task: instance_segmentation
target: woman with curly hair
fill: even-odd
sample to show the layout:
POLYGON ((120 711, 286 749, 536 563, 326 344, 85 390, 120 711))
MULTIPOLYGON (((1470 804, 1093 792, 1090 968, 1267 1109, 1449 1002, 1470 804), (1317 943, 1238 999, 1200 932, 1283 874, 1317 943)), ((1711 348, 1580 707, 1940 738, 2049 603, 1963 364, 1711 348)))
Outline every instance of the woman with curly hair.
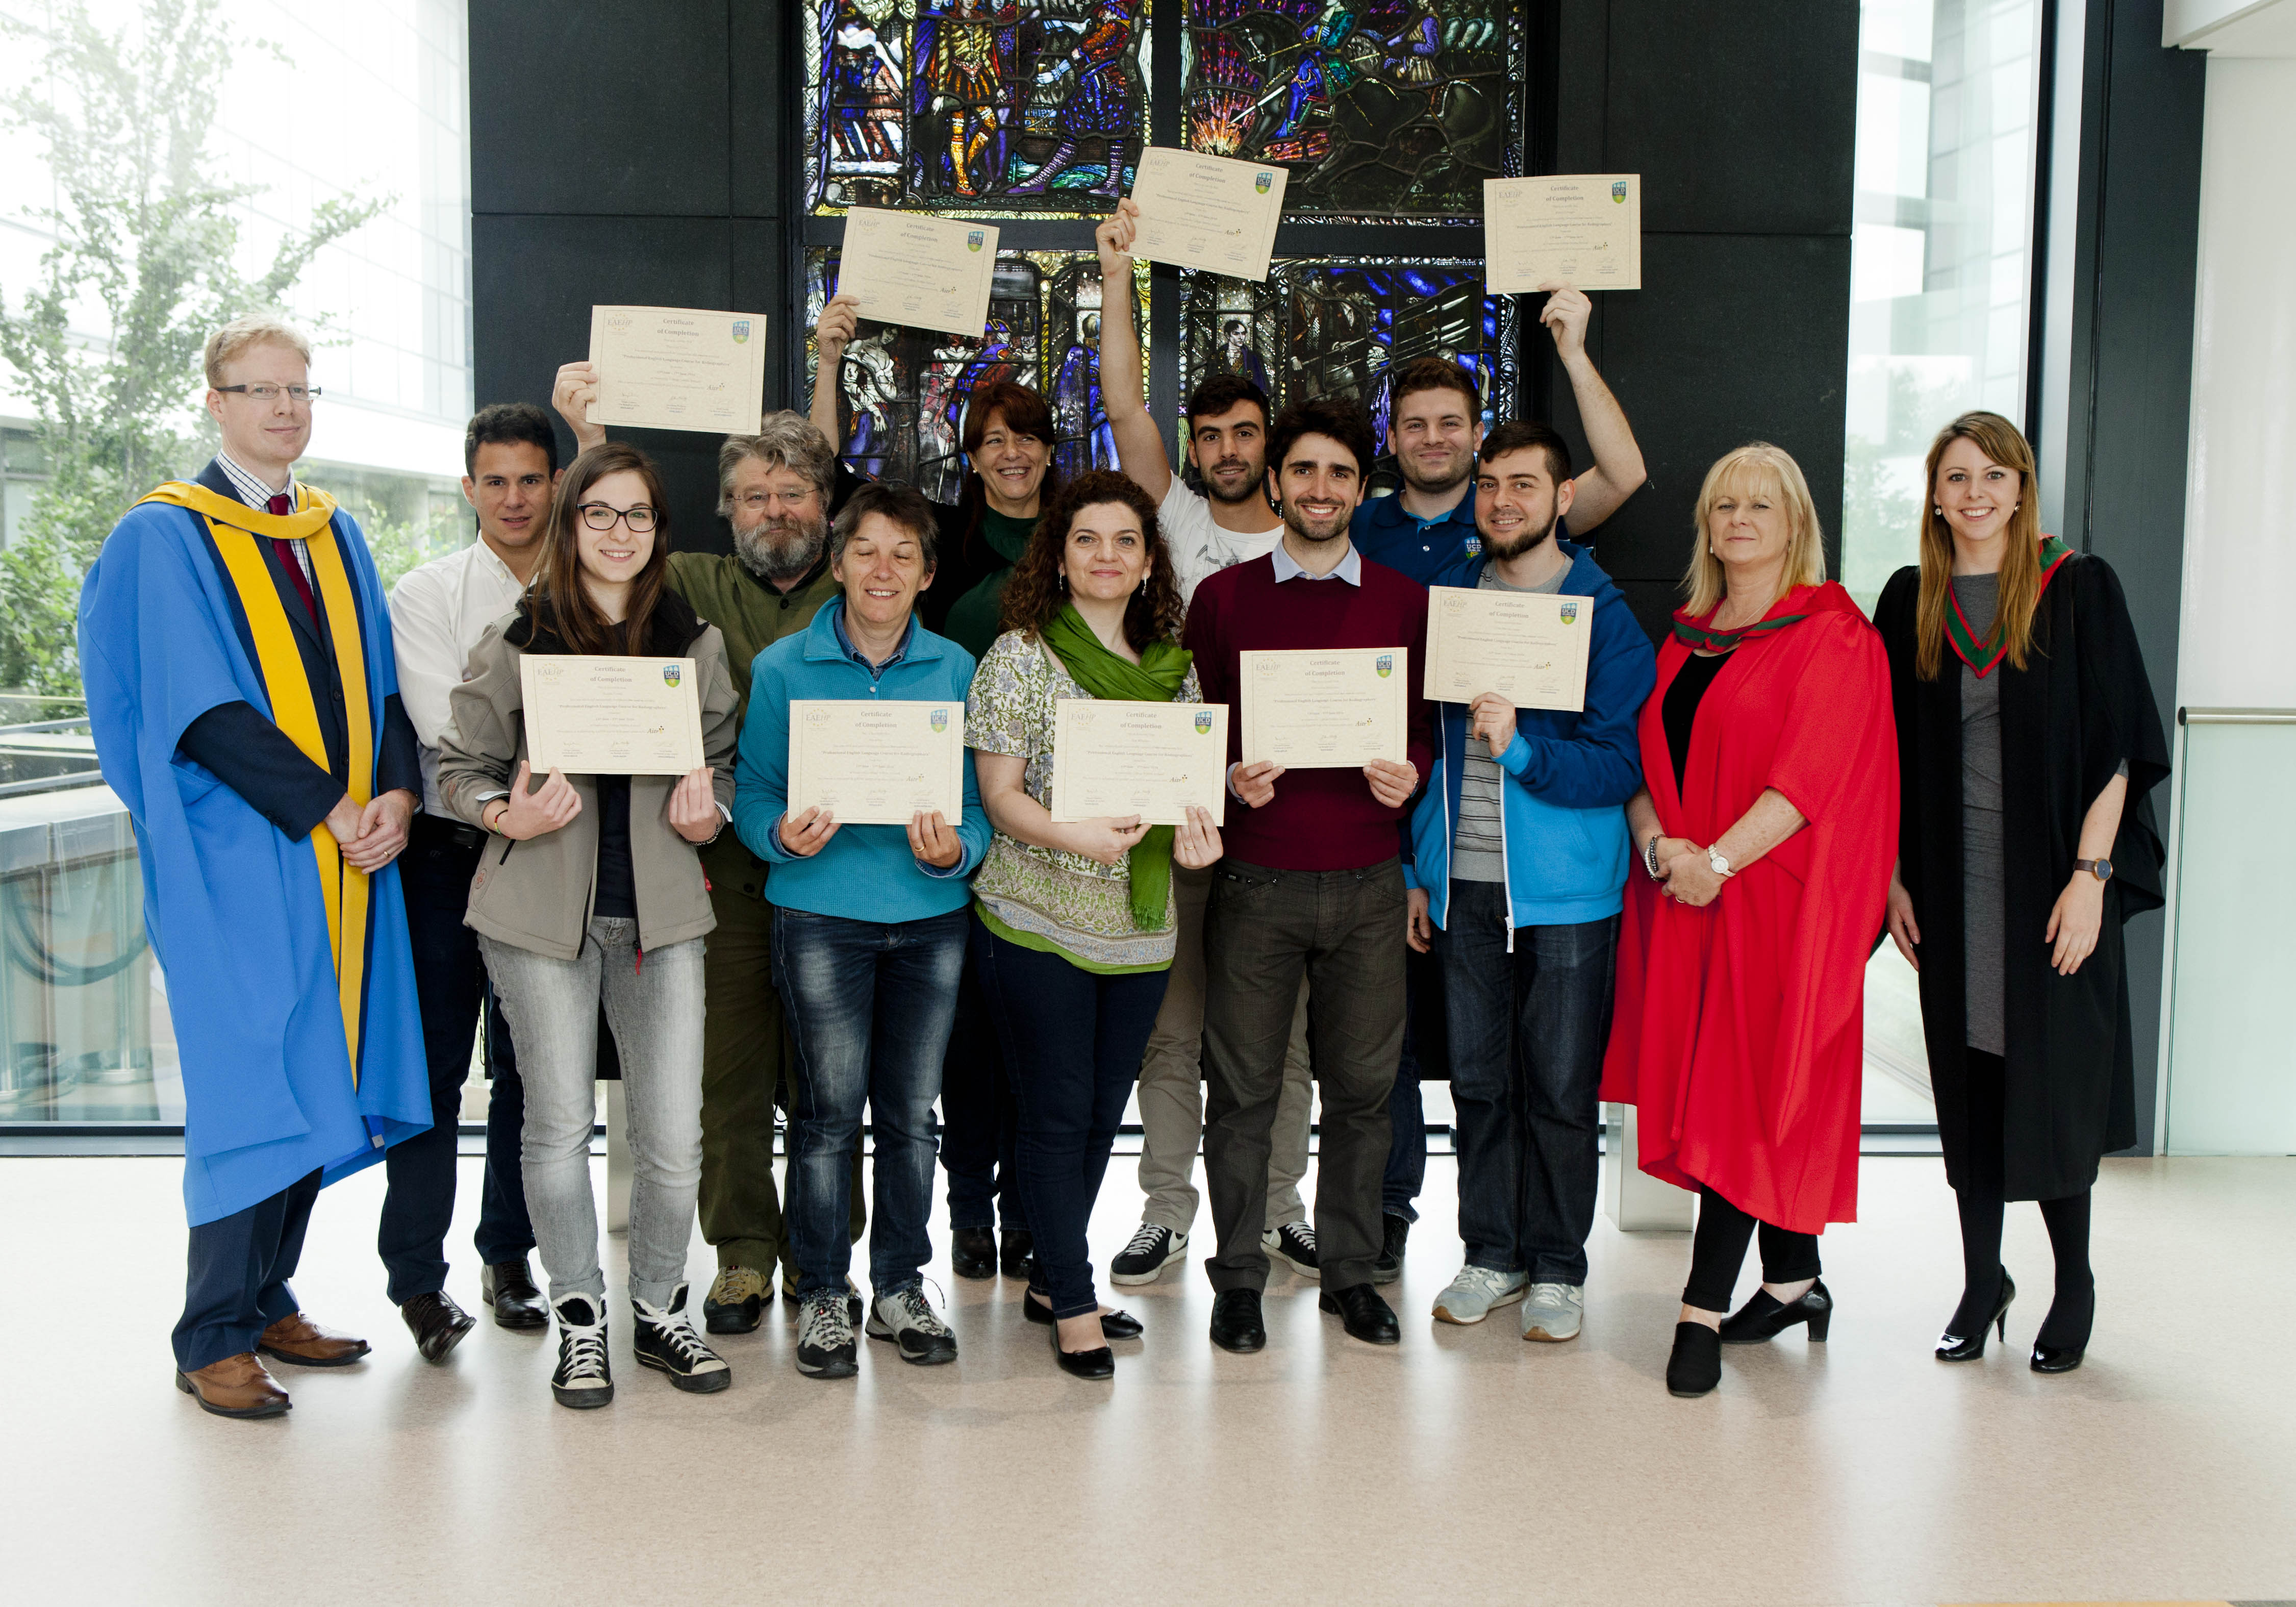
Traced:
POLYGON ((1220 835, 1207 812, 1193 808, 1185 826, 1148 826, 1134 816, 1057 823, 1051 814, 1055 706, 1065 698, 1201 702, 1190 654, 1177 644, 1181 601, 1151 499, 1122 474, 1093 471, 1064 487, 1048 504, 1003 594, 1003 626, 972 680, 965 729, 994 837, 976 880, 972 948, 1019 1103, 1018 1178, 1036 1242, 1026 1315, 1048 1325, 1062 1368, 1087 1379, 1113 1376, 1107 1339, 1137 1337, 1137 1321, 1099 1306, 1085 1235, 1118 1126, 1164 992, 1176 943, 1171 866, 1204 867, 1221 857, 1220 835))

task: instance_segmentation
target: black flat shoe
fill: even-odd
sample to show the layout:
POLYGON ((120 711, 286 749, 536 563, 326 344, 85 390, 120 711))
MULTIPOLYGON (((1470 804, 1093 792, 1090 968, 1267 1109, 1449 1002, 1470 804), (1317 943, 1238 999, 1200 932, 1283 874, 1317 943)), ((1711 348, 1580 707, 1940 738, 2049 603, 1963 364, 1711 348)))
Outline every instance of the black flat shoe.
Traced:
MULTIPOLYGON (((1139 1338, 1144 1330, 1139 1320, 1127 1312, 1105 1308, 1100 1315, 1103 1335, 1110 1340, 1128 1341, 1139 1338)), ((1036 1324, 1056 1326, 1057 1322, 1049 1307, 1037 1300, 1033 1293, 1024 1296, 1023 1309, 1026 1319, 1036 1324)))
POLYGON ((1215 1345, 1232 1353, 1247 1354, 1260 1351, 1267 1342, 1259 1291, 1240 1288, 1223 1291, 1217 1295, 1210 1323, 1210 1337, 1215 1345))
POLYGON ((955 1275, 970 1280, 986 1280, 995 1276, 998 1268, 997 1245, 993 1232, 981 1228, 959 1228, 953 1233, 951 1253, 952 1270, 955 1275))
POLYGON ((1386 1346, 1399 1344, 1399 1324, 1392 1309, 1369 1283, 1319 1294, 1319 1309, 1325 1313, 1341 1315, 1344 1331, 1351 1337, 1370 1344, 1386 1346))
POLYGON ((1962 1313, 1957 1309, 1952 1325, 1941 1335, 1934 1353, 1938 1359, 1951 1363, 1981 1359, 1987 1348, 1987 1328, 1992 1327, 2005 1344, 2005 1314, 2016 1294, 2013 1280, 2004 1269, 2002 1275, 2002 1285, 1990 1316, 1975 1323, 1973 1334, 1963 1335, 1953 1331, 1961 1324, 1962 1313))
POLYGON ((1002 1234, 999 1260, 1000 1269, 1005 1276, 1027 1278, 1033 1275, 1033 1234, 1029 1230, 1007 1230, 1002 1234))
POLYGON ((1721 1337, 1716 1331, 1694 1322, 1677 1322, 1673 1347, 1666 1369, 1666 1382, 1670 1394, 1678 1398, 1695 1398, 1711 1392, 1718 1384, 1721 1375, 1721 1337))
POLYGON ((1766 1342, 1793 1325, 1807 1323, 1810 1342, 1825 1341, 1833 1308, 1830 1293, 1820 1279, 1793 1302, 1782 1302, 1760 1288, 1739 1311, 1726 1317, 1718 1334, 1721 1344, 1748 1344, 1766 1342))
POLYGON ((1050 1335, 1053 1350, 1061 1369, 1073 1376, 1092 1381, 1111 1380, 1115 1371, 1113 1352, 1105 1345, 1086 1351, 1073 1352, 1063 1349, 1060 1345, 1058 1328, 1054 1325, 1050 1335))

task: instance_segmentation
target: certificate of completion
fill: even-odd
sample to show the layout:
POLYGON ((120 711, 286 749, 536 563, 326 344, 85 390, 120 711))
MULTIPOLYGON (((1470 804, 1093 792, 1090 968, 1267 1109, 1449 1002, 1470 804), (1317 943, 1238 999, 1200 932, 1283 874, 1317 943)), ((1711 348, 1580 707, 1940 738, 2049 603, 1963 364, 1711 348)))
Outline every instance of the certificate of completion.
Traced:
POLYGON ((952 828, 961 821, 963 807, 964 705, 962 701, 793 700, 789 703, 788 811, 791 816, 819 806, 841 824, 906 824, 918 811, 939 811, 952 828))
POLYGON ((1580 291, 1640 289, 1641 184, 1639 174, 1613 174, 1485 179, 1486 288, 1494 294, 1535 291, 1543 284, 1565 283, 1580 291))
POLYGON ((717 435, 755 432, 760 422, 767 320, 761 315, 646 307, 594 306, 588 357, 598 373, 597 396, 587 410, 587 421, 594 424, 705 431, 717 435))
POLYGON ((981 337, 987 322, 999 232, 993 225, 857 206, 847 213, 836 291, 859 298, 859 316, 972 338, 981 337))
POLYGON ((1059 823, 1135 816, 1148 824, 1181 825, 1190 804, 1205 808, 1215 824, 1224 824, 1229 709, 1225 704, 1175 703, 1068 698, 1056 701, 1051 817, 1059 823))
POLYGON ((524 724, 530 773, 538 777, 552 769, 586 775, 682 775, 704 764, 694 660, 601 655, 529 655, 521 660, 524 724))
POLYGON ((1431 701, 1467 703, 1485 693, 1500 694, 1518 709, 1583 710, 1592 629, 1593 598, 1483 588, 1473 588, 1431 587, 1424 694, 1431 701))
POLYGON ((1267 277, 1288 176, 1284 167, 1234 160, 1163 147, 1150 147, 1142 153, 1130 196, 1140 210, 1132 255, 1147 259, 1262 283, 1267 277))
POLYGON ((1242 714, 1241 750, 1245 764, 1271 759, 1289 769, 1363 767, 1374 758, 1406 762, 1410 686, 1407 648, 1242 652, 1239 656, 1242 714))

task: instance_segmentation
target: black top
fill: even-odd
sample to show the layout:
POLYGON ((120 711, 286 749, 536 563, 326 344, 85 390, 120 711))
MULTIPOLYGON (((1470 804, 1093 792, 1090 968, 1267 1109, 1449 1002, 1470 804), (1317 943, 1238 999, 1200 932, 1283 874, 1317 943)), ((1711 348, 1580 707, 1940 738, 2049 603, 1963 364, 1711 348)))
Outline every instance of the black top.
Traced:
POLYGON ((1679 791, 1682 786, 1696 715, 1702 701, 1733 655, 1729 653, 1705 656, 1693 652, 1688 657, 1668 689, 1661 708, 1662 722, 1679 791))
POLYGON ((630 781, 627 775, 601 775, 596 778, 600 832, 595 871, 594 917, 637 919, 630 839, 630 781))

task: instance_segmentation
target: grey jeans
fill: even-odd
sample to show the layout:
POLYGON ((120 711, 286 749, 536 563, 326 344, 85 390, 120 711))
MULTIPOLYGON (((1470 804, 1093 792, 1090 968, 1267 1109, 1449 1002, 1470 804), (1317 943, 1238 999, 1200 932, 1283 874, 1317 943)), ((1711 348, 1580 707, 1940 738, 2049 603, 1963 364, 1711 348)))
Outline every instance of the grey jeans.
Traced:
MULTIPOLYGON (((1210 868, 1191 870, 1176 865, 1172 870, 1177 918, 1176 951, 1161 1006, 1144 1056, 1136 1090, 1144 1137, 1137 1179, 1146 1199, 1143 1220, 1182 1234, 1191 1229, 1201 1201, 1192 1177, 1203 1127, 1204 1078, 1201 1058, 1205 989, 1204 917, 1214 873, 1210 868)), ((1264 1225, 1268 1231, 1308 1218, 1298 1186, 1308 1168, 1313 1089, 1307 1045, 1307 989, 1303 980, 1295 1012, 1271 1138, 1264 1225)))
POLYGON ((596 1026, 601 1002, 620 1053, 633 1168, 627 1259, 631 1296, 666 1308, 684 1281, 700 1176, 704 943, 699 939, 639 954, 635 920, 597 917, 577 959, 563 962, 481 936, 482 953, 517 1049, 527 1098, 521 1149, 528 1207, 553 1303, 570 1294, 605 1295, 589 1157, 595 1117, 596 1026))

